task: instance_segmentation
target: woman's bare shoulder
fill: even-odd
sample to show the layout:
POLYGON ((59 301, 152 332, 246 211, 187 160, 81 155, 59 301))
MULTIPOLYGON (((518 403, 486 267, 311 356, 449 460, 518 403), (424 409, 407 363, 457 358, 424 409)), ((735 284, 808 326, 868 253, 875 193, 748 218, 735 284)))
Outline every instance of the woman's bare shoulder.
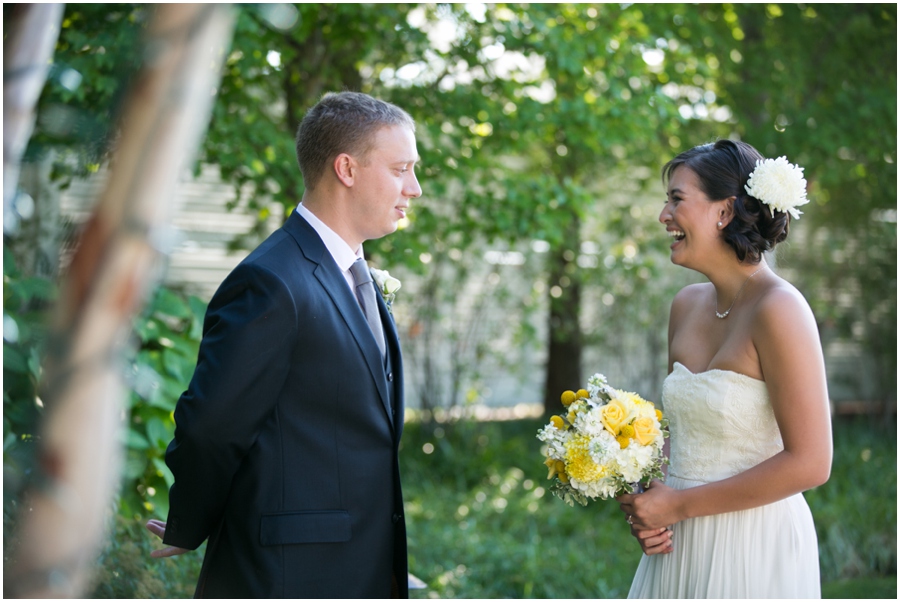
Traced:
POLYGON ((672 303, 672 313, 682 313, 687 310, 696 306, 702 301, 710 297, 712 284, 708 283, 698 283, 688 285, 681 289, 675 296, 672 303))
POLYGON ((818 325, 809 304, 800 291, 787 281, 780 279, 773 286, 769 287, 756 303, 753 319, 753 339, 759 349, 768 348, 774 345, 778 347, 785 346, 794 348, 805 345, 819 344, 818 325))
POLYGON ((764 322, 777 324, 784 321, 790 322, 800 319, 808 319, 813 318, 812 311, 807 301, 803 295, 796 287, 786 280, 779 278, 772 286, 768 287, 756 305, 758 319, 764 322))

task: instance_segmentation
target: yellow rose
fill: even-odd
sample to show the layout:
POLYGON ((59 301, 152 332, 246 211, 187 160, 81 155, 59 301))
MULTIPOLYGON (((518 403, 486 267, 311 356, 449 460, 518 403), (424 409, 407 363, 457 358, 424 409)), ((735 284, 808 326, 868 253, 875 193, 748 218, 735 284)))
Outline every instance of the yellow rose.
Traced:
POLYGON ((609 403, 601 408, 601 420, 605 428, 614 436, 618 435, 623 425, 626 424, 629 418, 630 410, 623 401, 613 398, 609 403))
POLYGON ((639 417, 633 423, 635 438, 640 444, 645 446, 650 444, 661 434, 653 419, 646 417, 639 417))

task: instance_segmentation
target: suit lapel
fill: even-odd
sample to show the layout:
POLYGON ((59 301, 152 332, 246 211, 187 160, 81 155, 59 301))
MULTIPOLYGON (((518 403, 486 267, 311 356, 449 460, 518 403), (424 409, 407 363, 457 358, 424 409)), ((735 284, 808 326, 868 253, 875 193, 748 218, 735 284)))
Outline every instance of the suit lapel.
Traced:
MULTIPOLYGON (((390 356, 392 365, 394 399, 390 401, 397 404, 396 411, 393 415, 393 425, 398 442, 403 427, 404 417, 404 409, 401 401, 403 397, 403 382, 402 357, 398 335, 393 317, 381 295, 377 295, 380 315, 384 328, 386 347, 386 353, 390 356)), ((388 408, 389 415, 392 415, 392 410, 388 408)))
MULTIPOLYGON (((350 330, 365 360, 392 428, 391 411, 385 372, 380 351, 369 326, 356 299, 332 257, 314 229, 297 213, 293 212, 283 227, 295 238, 306 258, 317 264, 314 275, 334 304, 344 323, 350 330)), ((387 325, 385 329, 386 339, 390 338, 396 345, 397 337, 396 332, 391 323, 389 336, 387 325)), ((385 323, 384 316, 386 306, 382 312, 382 322, 385 323)))
POLYGON ((376 295, 379 308, 380 318, 384 328, 385 337, 387 348, 387 354, 395 350, 399 349, 399 339, 395 323, 386 303, 380 294, 376 295))

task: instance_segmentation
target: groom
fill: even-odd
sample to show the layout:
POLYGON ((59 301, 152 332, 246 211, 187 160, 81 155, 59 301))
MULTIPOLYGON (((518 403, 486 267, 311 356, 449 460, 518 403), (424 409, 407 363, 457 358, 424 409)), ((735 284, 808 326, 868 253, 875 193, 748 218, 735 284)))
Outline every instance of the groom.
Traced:
POLYGON ((394 323, 382 298, 369 280, 361 243, 394 232, 412 200, 422 194, 413 169, 418 158, 412 118, 400 108, 358 92, 327 94, 304 117, 296 138, 297 157, 306 187, 301 203, 284 224, 229 274, 209 303, 196 370, 175 411, 176 431, 165 458, 176 479, 169 492, 168 522, 150 521, 147 526, 170 547, 153 552, 155 558, 183 553, 209 540, 196 592, 197 597, 383 598, 407 596, 406 534, 398 464, 398 446, 403 426, 403 384, 400 348, 394 323))

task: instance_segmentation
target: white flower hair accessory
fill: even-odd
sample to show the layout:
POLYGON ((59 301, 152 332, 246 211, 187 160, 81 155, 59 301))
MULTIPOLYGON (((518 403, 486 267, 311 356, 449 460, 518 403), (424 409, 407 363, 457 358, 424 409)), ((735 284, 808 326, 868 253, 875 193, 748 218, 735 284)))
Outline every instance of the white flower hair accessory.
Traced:
POLYGON ((789 213, 795 220, 803 213, 796 208, 809 202, 806 196, 806 181, 803 175, 803 168, 788 162, 785 156, 774 159, 757 160, 755 169, 750 175, 744 190, 751 195, 774 210, 789 213))

